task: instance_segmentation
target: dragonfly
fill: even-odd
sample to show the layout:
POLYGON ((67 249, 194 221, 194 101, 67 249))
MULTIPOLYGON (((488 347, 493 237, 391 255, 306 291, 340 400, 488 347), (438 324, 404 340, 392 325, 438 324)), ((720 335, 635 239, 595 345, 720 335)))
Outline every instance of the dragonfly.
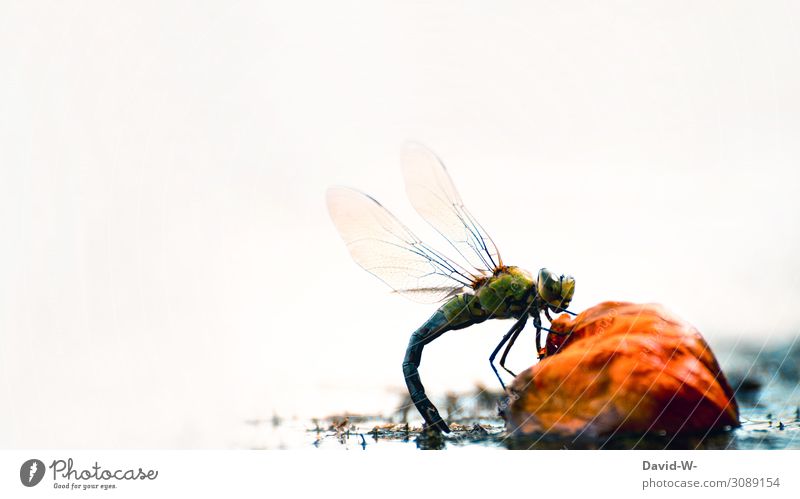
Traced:
POLYGON ((542 314, 551 322, 550 312, 566 312, 575 291, 575 280, 571 275, 558 274, 542 267, 535 276, 520 267, 506 265, 491 237, 465 206, 442 161, 430 150, 418 143, 406 143, 402 151, 402 167, 407 195, 412 205, 422 218, 449 243, 451 256, 439 251, 421 240, 374 198, 358 190, 345 187, 330 187, 326 194, 328 211, 351 256, 358 265, 384 282, 396 293, 420 303, 441 304, 431 317, 411 334, 402 367, 411 400, 425 421, 425 427, 448 433, 449 427, 427 396, 419 374, 423 348, 448 331, 459 330, 492 319, 512 319, 514 323, 490 355, 489 362, 504 391, 506 387, 494 362, 501 349, 505 346, 498 365, 512 376, 517 375, 504 365, 509 352, 530 317, 536 330, 536 349, 541 353, 541 346, 542 314))

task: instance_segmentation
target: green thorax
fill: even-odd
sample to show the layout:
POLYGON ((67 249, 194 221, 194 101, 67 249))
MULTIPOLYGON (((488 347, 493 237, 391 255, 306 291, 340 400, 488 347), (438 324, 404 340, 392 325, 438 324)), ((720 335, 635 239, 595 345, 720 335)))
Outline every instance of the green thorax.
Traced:
POLYGON ((505 267, 487 280, 475 290, 475 294, 482 308, 492 316, 499 318, 513 316, 523 310, 530 302, 534 298, 535 282, 533 278, 528 272, 517 267, 505 267))
POLYGON ((455 327, 462 323, 470 323, 479 322, 491 318, 504 318, 519 317, 536 297, 534 278, 526 271, 517 267, 504 267, 492 276, 487 278, 476 287, 474 293, 467 293, 456 296, 444 304, 441 309, 448 321, 455 327))

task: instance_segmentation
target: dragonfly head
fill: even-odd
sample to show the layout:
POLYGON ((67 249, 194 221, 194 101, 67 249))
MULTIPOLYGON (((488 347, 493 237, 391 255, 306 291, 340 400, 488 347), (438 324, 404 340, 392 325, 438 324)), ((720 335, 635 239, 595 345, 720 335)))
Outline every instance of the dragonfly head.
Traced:
POLYGON ((537 291, 540 297, 556 312, 562 311, 568 307, 574 294, 575 286, 575 280, 572 276, 563 274, 559 276, 546 268, 542 268, 539 272, 537 282, 537 291))

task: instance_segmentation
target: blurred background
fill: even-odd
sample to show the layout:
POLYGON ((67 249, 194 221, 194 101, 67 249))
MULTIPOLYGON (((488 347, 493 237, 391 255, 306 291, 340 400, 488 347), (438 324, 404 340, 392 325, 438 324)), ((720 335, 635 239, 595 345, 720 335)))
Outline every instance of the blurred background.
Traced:
MULTIPOLYGON (((800 196, 800 94, 800 6, 792 2, 474 1, 360 2, 0 2, 0 388, 0 447, 229 447, 243 445, 238 430, 246 419, 324 416, 339 411, 363 412, 392 410, 405 389, 400 365, 409 336, 436 308, 407 301, 352 263, 325 210, 324 191, 330 185, 351 185, 372 194, 433 246, 444 248, 406 201, 399 165, 400 146, 409 138, 427 144, 446 162, 465 202, 494 238, 506 262, 534 271, 543 266, 576 276, 575 311, 609 299, 662 303, 700 328, 726 367, 737 350, 756 359, 762 351, 791 345, 800 325, 800 196)), ((495 321, 445 335, 427 348, 420 373, 431 394, 497 384, 486 359, 510 323, 495 321)), ((508 364, 517 371, 535 362, 533 333, 529 330, 519 339, 508 364)))

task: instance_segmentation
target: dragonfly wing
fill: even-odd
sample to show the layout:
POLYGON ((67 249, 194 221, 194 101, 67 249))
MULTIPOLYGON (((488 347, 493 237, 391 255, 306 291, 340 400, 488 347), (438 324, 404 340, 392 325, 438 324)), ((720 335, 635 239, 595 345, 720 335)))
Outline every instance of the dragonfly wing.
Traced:
POLYGON ((456 263, 422 243, 415 235, 377 201, 371 197, 359 191, 347 188, 336 187, 327 190, 327 202, 330 215, 355 262, 390 286, 396 292, 420 303, 436 303, 461 292, 470 287, 475 277, 456 263))
POLYGON ((502 265, 500 254, 491 238, 464 205, 445 167, 435 154, 420 144, 410 142, 404 146, 402 157, 403 171, 407 194, 416 211, 435 229, 448 240, 464 259, 475 269, 482 273, 489 272, 502 265))

